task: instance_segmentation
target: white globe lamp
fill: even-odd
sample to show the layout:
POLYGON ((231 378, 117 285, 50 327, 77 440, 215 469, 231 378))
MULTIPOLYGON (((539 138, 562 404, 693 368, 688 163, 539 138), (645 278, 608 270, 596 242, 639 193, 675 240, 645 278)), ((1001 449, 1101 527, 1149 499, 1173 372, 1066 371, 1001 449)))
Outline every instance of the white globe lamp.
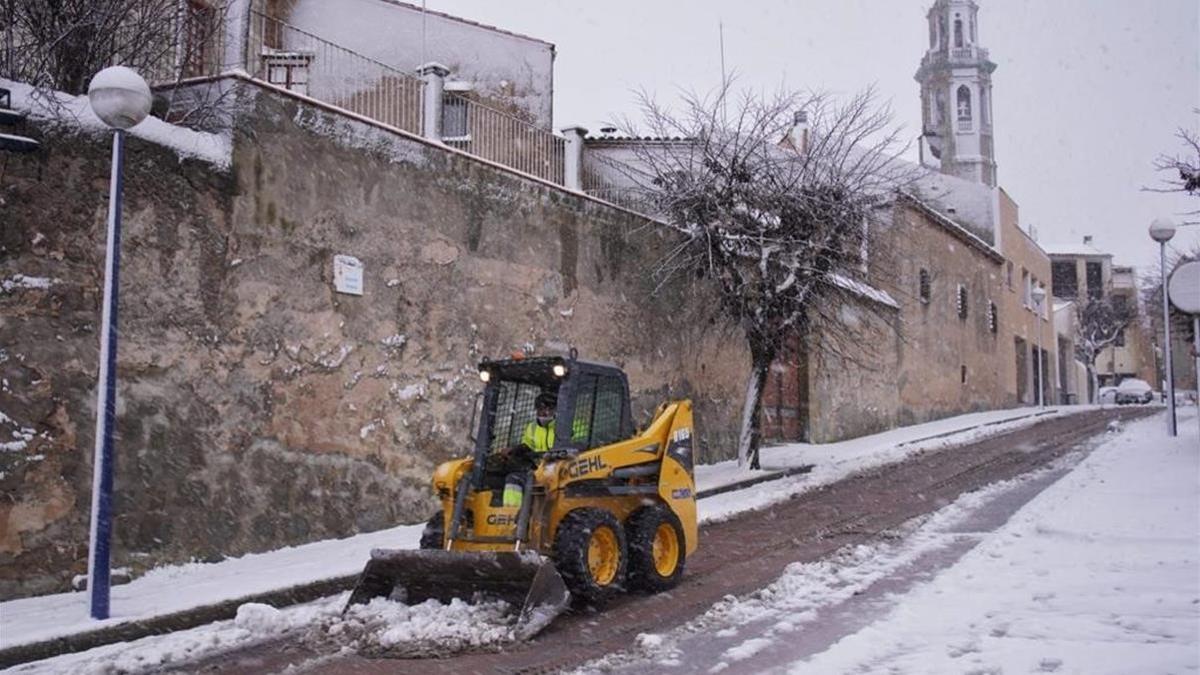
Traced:
POLYGON ((90 82, 88 92, 88 100, 95 114, 109 127, 120 130, 129 129, 144 120, 150 112, 152 100, 150 89, 145 81, 136 71, 124 66, 112 66, 97 73, 90 82))

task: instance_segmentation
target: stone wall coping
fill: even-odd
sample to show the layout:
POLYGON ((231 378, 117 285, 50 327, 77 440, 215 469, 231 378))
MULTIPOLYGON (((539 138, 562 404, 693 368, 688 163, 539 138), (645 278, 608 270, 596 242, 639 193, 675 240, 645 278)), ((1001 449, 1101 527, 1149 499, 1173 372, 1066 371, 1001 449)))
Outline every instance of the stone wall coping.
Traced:
POLYGON ((646 214, 629 209, 581 191, 574 190, 542 178, 423 137, 419 135, 299 93, 253 78, 245 70, 233 69, 217 75, 183 80, 170 86, 201 84, 228 79, 237 80, 257 87, 268 92, 291 98, 302 103, 375 127, 437 150, 462 157, 573 196, 652 222, 665 223, 646 214))

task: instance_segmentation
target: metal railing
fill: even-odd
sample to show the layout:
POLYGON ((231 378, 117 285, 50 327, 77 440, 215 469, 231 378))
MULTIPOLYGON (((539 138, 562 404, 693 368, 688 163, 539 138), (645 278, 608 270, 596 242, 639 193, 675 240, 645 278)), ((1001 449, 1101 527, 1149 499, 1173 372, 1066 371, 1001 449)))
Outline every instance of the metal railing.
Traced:
POLYGON ((522 119, 454 93, 446 92, 443 97, 443 140, 447 145, 561 185, 564 181, 565 143, 563 138, 522 119))
POLYGON ((245 67, 250 76, 409 132, 422 133, 422 81, 414 76, 290 25, 276 18, 256 12, 251 12, 245 67))
MULTIPOLYGON (((593 151, 584 152, 582 171, 582 190, 587 194, 639 213, 654 217, 658 210, 655 205, 653 195, 637 183, 642 178, 635 178, 629 174, 634 173, 641 174, 618 160, 593 151)), ((645 175, 645 180, 649 181, 650 177, 645 175)))
MULTIPOLYGON (((242 67, 253 78, 414 134, 424 133, 423 80, 409 73, 329 41, 272 16, 252 10, 247 13, 248 25, 228 15, 224 3, 209 8, 183 10, 151 28, 132 25, 113 34, 113 60, 136 68, 151 85, 166 85, 189 79, 216 76, 231 67, 242 67), (245 50, 227 49, 228 45, 236 46, 245 38, 245 50)), ((445 91, 442 98, 443 141, 446 145, 557 184, 564 184, 565 140, 548 129, 468 97, 445 91)), ((25 73, 41 66, 30 52, 22 48, 11 29, 0 29, 0 73, 18 80, 33 80, 25 73)))

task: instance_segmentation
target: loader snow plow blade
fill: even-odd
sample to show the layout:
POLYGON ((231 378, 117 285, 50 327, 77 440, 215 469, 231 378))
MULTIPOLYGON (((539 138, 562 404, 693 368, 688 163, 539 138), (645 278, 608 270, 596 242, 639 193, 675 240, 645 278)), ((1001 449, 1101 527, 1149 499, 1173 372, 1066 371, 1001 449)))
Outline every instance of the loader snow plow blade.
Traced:
POLYGON ((432 599, 448 604, 455 597, 472 603, 480 599, 501 599, 520 609, 514 633, 518 639, 529 639, 568 607, 570 594, 553 564, 535 553, 391 549, 374 549, 346 605, 367 604, 375 597, 387 597, 412 605, 432 599))

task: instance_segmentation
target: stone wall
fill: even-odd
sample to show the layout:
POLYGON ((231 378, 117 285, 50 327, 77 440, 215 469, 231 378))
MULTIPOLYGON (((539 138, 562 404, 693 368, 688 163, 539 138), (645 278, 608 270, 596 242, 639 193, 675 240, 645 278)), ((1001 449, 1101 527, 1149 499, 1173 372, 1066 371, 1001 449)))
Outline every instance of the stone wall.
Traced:
MULTIPOLYGON (((629 372, 639 423, 663 397, 695 396, 703 457, 730 456, 748 358, 739 333, 711 313, 715 304, 697 287, 672 287, 652 296, 647 270, 662 248, 641 218, 446 150, 240 84, 232 171, 225 174, 133 138, 129 145, 121 287, 115 564, 141 569, 164 562, 209 559, 424 520, 433 505, 426 485, 436 463, 465 452, 477 361, 523 349, 545 352, 577 347, 583 356, 617 362, 629 372), (364 262, 364 296, 337 295, 331 285, 335 254, 354 255, 364 262)), ((11 282, 20 275, 54 280, 46 286, 8 283, 0 295, 0 431, 28 436, 21 448, 0 452, 0 598, 62 590, 86 565, 108 150, 105 140, 46 129, 42 155, 10 161, 0 192, 4 200, 0 276, 11 282)))
POLYGON ((889 294, 898 306, 892 307, 866 299, 846 303, 838 312, 838 323, 807 339, 808 407, 806 440, 820 443, 838 441, 903 425, 914 424, 962 413, 1003 407, 1009 403, 1001 379, 1001 326, 997 315, 997 331, 993 333, 989 319, 990 302, 998 304, 1002 288, 1000 256, 957 225, 914 203, 902 199, 872 233, 870 272, 872 283, 889 294), (967 290, 967 317, 959 317, 956 293, 961 285, 967 290), (929 274, 929 299, 921 298, 920 279, 922 269, 929 274))
POLYGON ((906 202, 896 208, 891 229, 885 236, 885 247, 893 259, 894 283, 885 285, 901 305, 901 330, 897 371, 899 398, 897 424, 908 425, 957 414, 1004 407, 1007 403, 1002 382, 1002 344, 1000 306, 1003 289, 1002 260, 997 253, 985 251, 955 230, 952 224, 939 222, 937 216, 906 202), (926 270, 929 276, 929 299, 920 298, 920 270, 926 270), (959 315, 958 288, 966 289, 965 317, 959 315), (992 331, 992 311, 997 329, 992 331))

